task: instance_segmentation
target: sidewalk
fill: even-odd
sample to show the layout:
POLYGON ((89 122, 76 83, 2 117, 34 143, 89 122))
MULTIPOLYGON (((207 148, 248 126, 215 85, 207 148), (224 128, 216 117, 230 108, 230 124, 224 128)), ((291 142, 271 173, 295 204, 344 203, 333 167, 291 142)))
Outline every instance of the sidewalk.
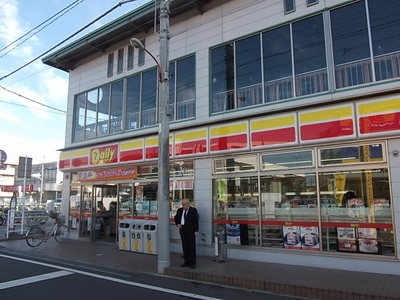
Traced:
MULTIPOLYGON (((165 270, 165 275, 184 278, 196 281, 211 282, 215 284, 228 285, 250 289, 263 290, 278 293, 306 297, 312 299, 341 300, 381 300, 385 299, 396 300, 400 299, 400 276, 335 270, 268 263, 263 263, 229 259, 225 262, 215 262, 212 257, 199 256, 197 260, 197 266, 196 270, 178 267, 182 262, 181 254, 171 252, 171 266, 165 270)), ((52 239, 37 248, 30 248, 24 240, 12 240, 0 242, 0 250, 11 253, 18 253, 22 255, 35 256, 49 260, 62 260, 73 264, 77 261, 98 266, 138 273, 148 273, 153 274, 157 273, 157 255, 142 254, 119 250, 117 245, 105 243, 73 240, 61 245, 52 239)))

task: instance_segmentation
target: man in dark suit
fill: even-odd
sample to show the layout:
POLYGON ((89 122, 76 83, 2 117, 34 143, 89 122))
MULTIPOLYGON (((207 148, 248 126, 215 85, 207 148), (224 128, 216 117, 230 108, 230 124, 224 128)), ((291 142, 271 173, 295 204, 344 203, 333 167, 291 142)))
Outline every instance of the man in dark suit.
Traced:
POLYGON ((184 264, 180 265, 183 267, 189 266, 193 269, 197 268, 196 267, 196 250, 195 239, 198 235, 199 223, 198 213, 196 208, 190 206, 188 199, 183 199, 181 203, 182 203, 182 207, 178 209, 175 218, 175 224, 179 229, 182 243, 184 258, 184 264))

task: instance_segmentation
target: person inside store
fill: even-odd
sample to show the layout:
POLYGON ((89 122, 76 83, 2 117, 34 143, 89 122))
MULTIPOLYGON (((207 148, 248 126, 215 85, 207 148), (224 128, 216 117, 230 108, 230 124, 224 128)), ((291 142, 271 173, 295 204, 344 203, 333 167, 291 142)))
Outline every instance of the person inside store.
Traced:
POLYGON ((183 251, 184 262, 180 267, 190 267, 195 270, 196 266, 196 247, 195 242, 198 235, 199 225, 199 216, 196 208, 192 206, 191 207, 188 199, 182 199, 181 203, 182 207, 178 209, 174 219, 175 219, 175 223, 179 230, 181 238, 183 251))

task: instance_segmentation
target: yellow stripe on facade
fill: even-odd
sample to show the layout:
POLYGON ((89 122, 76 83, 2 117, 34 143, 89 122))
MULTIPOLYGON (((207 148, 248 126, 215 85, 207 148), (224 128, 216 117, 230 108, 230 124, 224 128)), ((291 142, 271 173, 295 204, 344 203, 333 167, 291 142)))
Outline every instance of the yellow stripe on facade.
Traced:
POLYGON ((147 138, 145 141, 145 145, 146 147, 153 146, 157 146, 158 144, 158 137, 153 137, 155 138, 147 138))
POLYGON ((283 117, 273 118, 262 120, 258 120, 251 123, 251 130, 254 131, 266 129, 268 129, 280 127, 294 126, 295 124, 295 118, 292 114, 291 116, 287 116, 283 117))
POLYGON ((207 136, 207 131, 204 129, 200 130, 199 130, 182 133, 179 133, 175 135, 175 140, 178 142, 182 142, 186 141, 193 140, 205 139, 207 136))
POLYGON ((73 151, 72 154, 72 158, 80 157, 84 156, 88 156, 89 154, 89 149, 83 149, 85 150, 81 150, 73 151))
POLYGON ((361 104, 358 107, 358 113, 362 115, 365 115, 377 113, 388 112, 393 111, 400 110, 400 99, 393 99, 389 100, 383 100, 361 104))
POLYGON ((143 140, 138 140, 134 141, 126 142, 120 144, 120 149, 121 151, 126 150, 135 149, 143 147, 144 143, 143 140))
POLYGON ((238 124, 234 124, 226 126, 216 127, 210 129, 210 136, 213 137, 222 136, 240 133, 246 133, 248 128, 247 123, 242 123, 238 124))
POLYGON ((71 152, 63 152, 61 153, 60 154, 60 160, 67 159, 69 159, 71 156, 71 152))
POLYGON ((300 123, 309 123, 321 121, 325 121, 335 119, 340 119, 345 118, 352 117, 353 114, 351 106, 348 106, 344 107, 338 107, 330 109, 321 110, 310 112, 300 113, 300 123))

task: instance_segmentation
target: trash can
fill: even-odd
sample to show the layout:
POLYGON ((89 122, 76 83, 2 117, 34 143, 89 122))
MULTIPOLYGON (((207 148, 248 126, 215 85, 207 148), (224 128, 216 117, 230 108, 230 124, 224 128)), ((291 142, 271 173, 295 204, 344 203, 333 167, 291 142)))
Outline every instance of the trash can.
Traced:
POLYGON ((225 233, 223 229, 219 229, 216 231, 215 240, 215 261, 218 262, 225 262, 226 260, 225 240, 225 233))
POLYGON ((131 251, 136 252, 143 253, 143 226, 144 220, 133 219, 131 224, 130 235, 131 251))
POLYGON ((120 221, 119 226, 119 230, 118 234, 119 240, 119 249, 122 250, 129 251, 131 250, 130 235, 130 225, 132 221, 133 220, 128 219, 124 219, 120 221))
POLYGON ((157 221, 146 221, 143 226, 143 251, 144 253, 153 254, 157 254, 157 245, 156 241, 157 227, 157 221))

